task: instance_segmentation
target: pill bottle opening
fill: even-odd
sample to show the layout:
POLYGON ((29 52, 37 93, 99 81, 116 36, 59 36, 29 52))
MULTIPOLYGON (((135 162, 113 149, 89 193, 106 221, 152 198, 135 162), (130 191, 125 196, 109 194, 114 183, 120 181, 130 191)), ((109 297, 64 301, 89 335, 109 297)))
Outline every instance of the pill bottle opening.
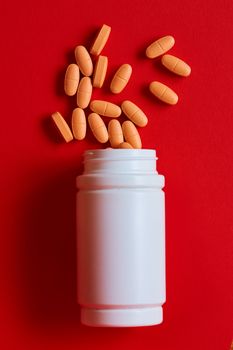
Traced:
POLYGON ((157 173, 156 168, 156 151, 152 149, 118 149, 108 148, 106 149, 88 150, 84 152, 84 172, 87 173, 118 173, 124 174, 125 173, 157 173))
POLYGON ((124 159, 128 158, 133 159, 152 159, 157 160, 156 153, 156 151, 152 149, 121 149, 108 148, 104 149, 98 149, 88 150, 84 152, 84 161, 94 159, 101 159, 105 160, 110 159, 114 160, 115 159, 124 159))

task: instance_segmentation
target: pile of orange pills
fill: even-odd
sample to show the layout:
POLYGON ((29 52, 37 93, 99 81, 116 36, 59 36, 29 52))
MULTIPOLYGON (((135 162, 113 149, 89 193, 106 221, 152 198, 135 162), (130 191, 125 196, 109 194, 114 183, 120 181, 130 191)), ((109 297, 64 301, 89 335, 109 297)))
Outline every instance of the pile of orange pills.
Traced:
MULTIPOLYGON (((107 101, 97 100, 91 100, 93 88, 101 88, 104 83, 107 71, 108 63, 108 57, 100 55, 109 37, 111 30, 109 26, 104 24, 100 30, 89 52, 84 46, 80 45, 75 48, 75 55, 76 63, 72 63, 67 67, 64 82, 64 91, 68 96, 72 96, 76 95, 77 107, 73 110, 71 122, 71 128, 59 112, 52 113, 52 118, 60 133, 65 141, 70 143, 73 139, 82 140, 86 137, 87 124, 88 124, 96 140, 103 144, 109 141, 112 148, 142 148, 142 142, 137 127, 145 127, 148 122, 148 118, 140 108, 134 103, 128 100, 122 102, 121 107, 115 104, 107 101), (128 119, 121 124, 117 118, 123 113, 128 119), (107 126, 103 120, 102 116, 111 118, 107 126), (87 117, 85 110, 88 106, 92 112, 87 117), (96 57, 94 67, 91 55, 96 57)), ((146 56, 151 59, 162 56, 161 61, 162 65, 172 72, 181 76, 186 77, 190 75, 191 69, 188 64, 176 57, 165 53, 174 46, 175 41, 172 36, 165 36, 152 43, 146 50, 146 56)), ((117 94, 123 91, 130 79, 132 74, 132 68, 130 64, 123 64, 118 68, 113 77, 109 88, 113 94, 117 94)), ((150 82, 149 89, 152 94, 165 103, 173 105, 178 102, 178 96, 172 89, 162 83, 157 81, 150 82)))

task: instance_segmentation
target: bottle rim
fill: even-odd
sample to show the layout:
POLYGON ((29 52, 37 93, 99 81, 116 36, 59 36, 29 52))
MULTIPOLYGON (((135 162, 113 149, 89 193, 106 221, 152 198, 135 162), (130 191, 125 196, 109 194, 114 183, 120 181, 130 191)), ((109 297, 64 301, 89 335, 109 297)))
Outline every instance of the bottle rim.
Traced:
POLYGON ((84 156, 84 171, 82 175, 78 176, 76 184, 79 189, 84 189, 88 190, 95 189, 128 188, 163 188, 164 184, 164 177, 158 174, 156 167, 156 151, 152 149, 110 149, 98 149, 85 151, 84 156))
POLYGON ((156 154, 156 150, 152 149, 119 149, 108 148, 104 149, 100 149, 86 150, 84 153, 84 162, 90 160, 106 160, 110 159, 112 160, 125 159, 129 158, 130 159, 152 159, 157 160, 156 154))

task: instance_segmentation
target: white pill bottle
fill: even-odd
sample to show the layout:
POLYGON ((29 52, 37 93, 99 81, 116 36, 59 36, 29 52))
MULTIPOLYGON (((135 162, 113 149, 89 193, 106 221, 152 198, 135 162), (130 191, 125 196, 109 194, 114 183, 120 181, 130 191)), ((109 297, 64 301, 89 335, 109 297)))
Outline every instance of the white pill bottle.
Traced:
POLYGON ((77 245, 78 279, 78 302, 81 306, 81 322, 86 325, 95 326, 127 327, 156 325, 162 322, 163 318, 162 306, 165 301, 165 226, 164 193, 162 189, 164 185, 164 177, 156 172, 156 154, 154 150, 140 149, 114 149, 110 149, 86 151, 84 155, 84 174, 77 177, 77 186, 79 190, 77 196, 77 245))

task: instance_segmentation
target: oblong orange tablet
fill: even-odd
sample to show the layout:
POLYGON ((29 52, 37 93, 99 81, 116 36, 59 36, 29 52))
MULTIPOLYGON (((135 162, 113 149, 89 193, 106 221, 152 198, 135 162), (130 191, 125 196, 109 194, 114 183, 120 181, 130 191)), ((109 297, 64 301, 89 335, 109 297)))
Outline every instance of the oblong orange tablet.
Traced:
POLYGON ((127 64, 122 64, 116 72, 111 82, 110 88, 111 92, 116 94, 121 92, 126 86, 130 78, 132 73, 132 69, 131 65, 127 64))
POLYGON ((67 123, 60 113, 58 112, 56 112, 51 115, 53 116, 51 116, 55 124, 60 132, 60 133, 66 142, 69 142, 73 140, 73 136, 71 131, 67 123))
POLYGON ((191 71, 191 69, 189 65, 182 60, 174 56, 167 54, 163 56, 162 55, 161 61, 164 66, 172 72, 181 76, 185 76, 186 77, 190 75, 191 71))
POLYGON ((100 30, 96 39, 95 40, 95 41, 91 48, 90 53, 93 55, 99 55, 103 49, 106 44, 107 41, 109 37, 111 31, 111 27, 107 25, 104 24, 100 30))
POLYGON ((64 82, 64 87, 65 93, 69 96, 74 96, 77 91, 78 86, 79 82, 80 75, 79 68, 76 64, 70 64, 67 68, 65 75, 64 82))
POLYGON ((115 104, 106 101, 98 100, 92 100, 90 104, 90 109, 94 112, 99 114, 103 116, 115 118, 119 117, 121 114, 121 108, 115 104))
POLYGON ((174 46, 175 42, 175 41, 174 37, 169 35, 161 38, 155 41, 150 45, 147 47, 146 52, 146 56, 149 58, 155 58, 163 54, 169 50, 174 46))
POLYGON ((123 138, 123 134, 120 122, 118 120, 114 119, 108 123, 108 128, 109 140, 112 147, 115 148, 119 146, 124 140, 123 138))
POLYGON ((118 147, 118 148, 125 149, 133 149, 133 147, 127 142, 122 142, 118 147))
POLYGON ((88 117, 88 122, 93 134, 97 140, 101 143, 106 143, 108 140, 108 132, 106 127, 102 119, 99 115, 95 113, 91 113, 88 117))
POLYGON ((75 139, 80 140, 84 139, 86 135, 86 119, 85 114, 83 109, 79 108, 75 108, 72 113, 72 123, 71 121, 72 127, 72 131, 75 139))
POLYGON ((93 71, 93 65, 92 60, 87 50, 84 46, 80 45, 75 48, 75 56, 77 64, 78 65, 81 72, 84 76, 88 76, 92 75, 93 71))
POLYGON ((147 126, 148 120, 145 114, 144 113, 137 105, 130 101, 126 100, 121 105, 121 107, 125 115, 135 124, 141 127, 147 126))
POLYGON ((153 95, 155 96, 162 101, 166 103, 171 105, 175 105, 178 101, 178 95, 170 88, 164 84, 161 83, 157 81, 155 81, 150 84, 149 88, 153 95))
POLYGON ((106 75, 108 63, 108 59, 106 56, 102 56, 100 55, 97 60, 94 71, 93 76, 93 87, 101 88, 103 85, 106 75))
POLYGON ((131 121, 124 121, 122 125, 123 134, 126 141, 127 142, 134 148, 138 149, 142 148, 142 146, 141 139, 136 127, 135 126, 131 121))
POLYGON ((92 93, 92 88, 91 79, 88 77, 83 77, 80 81, 77 92, 77 105, 81 108, 85 108, 89 105, 92 93))

